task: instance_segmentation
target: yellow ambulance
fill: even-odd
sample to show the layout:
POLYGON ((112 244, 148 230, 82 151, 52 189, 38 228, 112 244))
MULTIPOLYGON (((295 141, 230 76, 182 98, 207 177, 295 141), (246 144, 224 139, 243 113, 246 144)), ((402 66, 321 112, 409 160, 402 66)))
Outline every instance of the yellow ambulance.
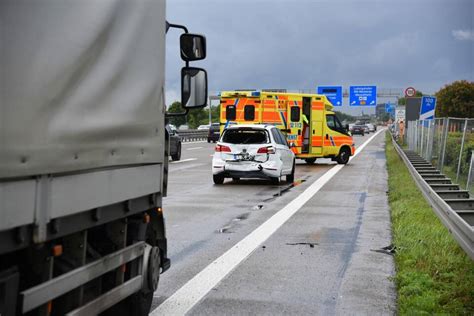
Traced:
POLYGON ((355 148, 352 137, 349 132, 347 126, 343 126, 333 111, 333 106, 324 95, 280 92, 258 91, 223 91, 220 95, 220 117, 221 131, 231 124, 264 124, 275 125, 285 133, 289 146, 295 154, 296 158, 303 159, 309 164, 313 164, 319 157, 331 158, 341 164, 346 164, 355 152, 355 148))

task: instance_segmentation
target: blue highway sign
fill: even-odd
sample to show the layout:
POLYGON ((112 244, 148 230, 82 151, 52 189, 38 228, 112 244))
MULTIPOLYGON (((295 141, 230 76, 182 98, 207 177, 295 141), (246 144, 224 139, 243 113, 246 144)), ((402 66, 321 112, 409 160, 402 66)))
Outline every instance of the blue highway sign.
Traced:
POLYGON ((343 98, 342 91, 342 86, 318 86, 317 91, 318 94, 322 94, 326 96, 331 103, 335 106, 342 106, 342 96, 343 98))
POLYGON ((376 98, 377 90, 376 86, 350 86, 349 101, 350 106, 376 106, 377 102, 376 98))
POLYGON ((420 110, 420 120, 431 119, 435 118, 434 117, 436 105, 436 97, 424 96, 422 98, 420 110))
POLYGON ((395 111, 395 105, 389 104, 391 103, 386 103, 385 106, 385 112, 388 113, 394 113, 395 111))

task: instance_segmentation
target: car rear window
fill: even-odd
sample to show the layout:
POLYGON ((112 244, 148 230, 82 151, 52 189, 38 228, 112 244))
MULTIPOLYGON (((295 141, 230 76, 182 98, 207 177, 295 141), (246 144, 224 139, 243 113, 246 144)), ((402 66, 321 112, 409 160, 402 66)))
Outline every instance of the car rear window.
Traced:
POLYGON ((237 144, 261 144, 268 143, 268 135, 265 130, 249 129, 229 129, 225 131, 221 141, 226 143, 237 144))

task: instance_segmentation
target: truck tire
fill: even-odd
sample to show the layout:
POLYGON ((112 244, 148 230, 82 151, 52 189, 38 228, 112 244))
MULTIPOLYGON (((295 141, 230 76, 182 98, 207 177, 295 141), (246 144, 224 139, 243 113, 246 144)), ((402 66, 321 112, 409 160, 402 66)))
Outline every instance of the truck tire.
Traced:
POLYGON ((219 175, 213 175, 213 182, 216 184, 223 184, 224 180, 224 177, 219 175))
POLYGON ((350 150, 346 147, 345 147, 341 149, 339 154, 336 158, 337 163, 340 164, 347 164, 349 160, 351 154, 350 150))
POLYGON ((292 183, 294 182, 295 168, 295 161, 293 161, 293 165, 292 169, 291 174, 287 175, 286 178, 286 182, 288 183, 292 183))
POLYGON ((317 158, 307 158, 305 159, 304 159, 307 164, 311 165, 315 163, 316 159, 317 158))
POLYGON ((179 143, 177 147, 177 150, 175 154, 171 156, 173 161, 179 161, 181 157, 181 143, 179 143))

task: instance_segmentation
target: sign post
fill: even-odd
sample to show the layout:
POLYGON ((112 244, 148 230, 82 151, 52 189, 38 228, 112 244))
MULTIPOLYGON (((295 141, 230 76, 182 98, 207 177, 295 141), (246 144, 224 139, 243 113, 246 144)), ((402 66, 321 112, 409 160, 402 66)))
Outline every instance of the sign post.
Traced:
POLYGON ((335 106, 342 106, 342 86, 318 86, 317 91, 318 94, 322 94, 326 96, 331 103, 335 106))
POLYGON ((377 102, 376 97, 377 99, 377 90, 376 86, 350 86, 349 100, 350 106, 376 106, 377 102))

